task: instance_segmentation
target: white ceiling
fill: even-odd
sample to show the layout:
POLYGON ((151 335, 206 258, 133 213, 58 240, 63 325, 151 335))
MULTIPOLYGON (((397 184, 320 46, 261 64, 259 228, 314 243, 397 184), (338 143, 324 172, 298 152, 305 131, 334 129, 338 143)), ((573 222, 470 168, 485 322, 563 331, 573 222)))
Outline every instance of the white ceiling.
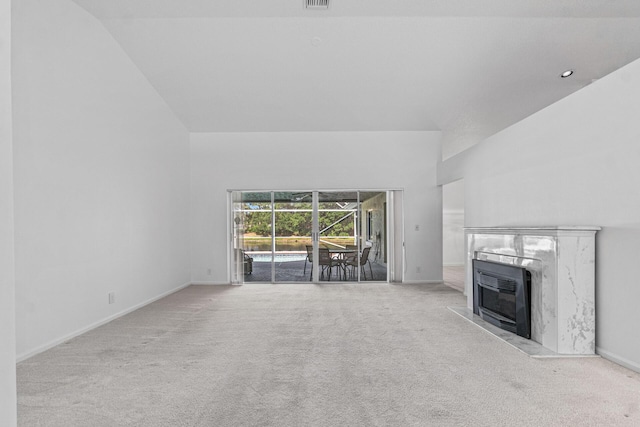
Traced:
POLYGON ((640 57, 640 0, 332 0, 329 11, 306 11, 301 0, 73 0, 101 20, 190 131, 349 131, 438 130, 484 137, 501 130, 624 65, 640 57), (575 75, 567 80, 558 77, 567 68, 575 69, 575 75))

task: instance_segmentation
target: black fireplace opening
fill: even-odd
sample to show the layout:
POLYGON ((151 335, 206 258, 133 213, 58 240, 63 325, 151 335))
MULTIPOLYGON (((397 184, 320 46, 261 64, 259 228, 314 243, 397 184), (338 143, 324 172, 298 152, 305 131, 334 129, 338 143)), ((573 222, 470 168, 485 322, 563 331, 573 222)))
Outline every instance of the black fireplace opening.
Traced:
POLYGON ((529 339, 531 338, 531 308, 530 304, 531 280, 531 274, 524 267, 488 261, 473 260, 473 283, 474 313, 478 315, 484 320, 503 329, 529 339))

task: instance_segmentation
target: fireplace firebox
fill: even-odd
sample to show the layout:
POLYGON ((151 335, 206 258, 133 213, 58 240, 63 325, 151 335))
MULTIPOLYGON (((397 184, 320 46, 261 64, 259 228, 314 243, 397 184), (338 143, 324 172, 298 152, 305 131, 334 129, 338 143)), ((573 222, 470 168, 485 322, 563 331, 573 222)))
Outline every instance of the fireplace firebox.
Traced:
POLYGON ((473 259, 473 287, 474 313, 478 315, 484 320, 494 325, 528 339, 531 339, 531 313, 530 298, 531 292, 531 273, 524 268, 518 266, 473 259))

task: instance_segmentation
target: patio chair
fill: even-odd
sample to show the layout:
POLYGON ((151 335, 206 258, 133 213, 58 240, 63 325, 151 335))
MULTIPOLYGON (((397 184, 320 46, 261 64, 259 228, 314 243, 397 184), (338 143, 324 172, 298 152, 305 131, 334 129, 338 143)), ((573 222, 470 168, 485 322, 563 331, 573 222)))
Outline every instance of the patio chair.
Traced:
POLYGON ((342 261, 336 258, 332 258, 328 248, 318 248, 319 260, 319 266, 321 269, 321 278, 323 277, 326 270, 328 269, 328 280, 331 280, 332 269, 335 267, 342 268, 342 261))
POLYGON ((238 249, 238 253, 242 256, 243 262, 243 270, 245 275, 252 274, 253 266, 253 259, 251 256, 247 255, 243 249, 238 249))
POLYGON ((346 245, 345 249, 349 251, 354 251, 352 252, 345 252, 343 256, 343 265, 345 272, 345 277, 346 275, 346 270, 348 266, 350 266, 357 265, 358 251, 358 246, 356 245, 346 245))
POLYGON ((311 245, 306 245, 307 257, 306 255, 305 262, 303 271, 303 275, 306 275, 306 268, 307 262, 312 263, 313 261, 313 246, 311 245))
POLYGON ((357 257, 358 253, 358 245, 353 245, 350 244, 346 245, 345 249, 353 252, 345 253, 345 258, 349 257, 357 257))
MULTIPOLYGON (((373 274, 371 264, 368 258, 369 258, 370 247, 365 247, 362 252, 360 259, 360 264, 361 273, 364 277, 364 280, 367 280, 365 268, 364 268, 367 263, 369 264, 371 276, 371 279, 373 279, 373 274)), ((355 269, 358 265, 357 256, 354 255, 346 259, 344 263, 345 268, 351 267, 350 277, 354 276, 355 269)))

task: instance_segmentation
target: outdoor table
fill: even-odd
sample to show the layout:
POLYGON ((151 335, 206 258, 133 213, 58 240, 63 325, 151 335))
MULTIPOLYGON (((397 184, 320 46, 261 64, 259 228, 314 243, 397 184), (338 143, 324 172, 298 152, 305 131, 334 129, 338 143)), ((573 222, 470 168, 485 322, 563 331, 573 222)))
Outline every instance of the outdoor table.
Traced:
POLYGON ((330 248, 329 251, 330 255, 340 261, 340 267, 342 271, 342 278, 346 281, 346 268, 344 264, 344 260, 345 260, 347 255, 352 254, 358 255, 358 250, 356 249, 330 248))

